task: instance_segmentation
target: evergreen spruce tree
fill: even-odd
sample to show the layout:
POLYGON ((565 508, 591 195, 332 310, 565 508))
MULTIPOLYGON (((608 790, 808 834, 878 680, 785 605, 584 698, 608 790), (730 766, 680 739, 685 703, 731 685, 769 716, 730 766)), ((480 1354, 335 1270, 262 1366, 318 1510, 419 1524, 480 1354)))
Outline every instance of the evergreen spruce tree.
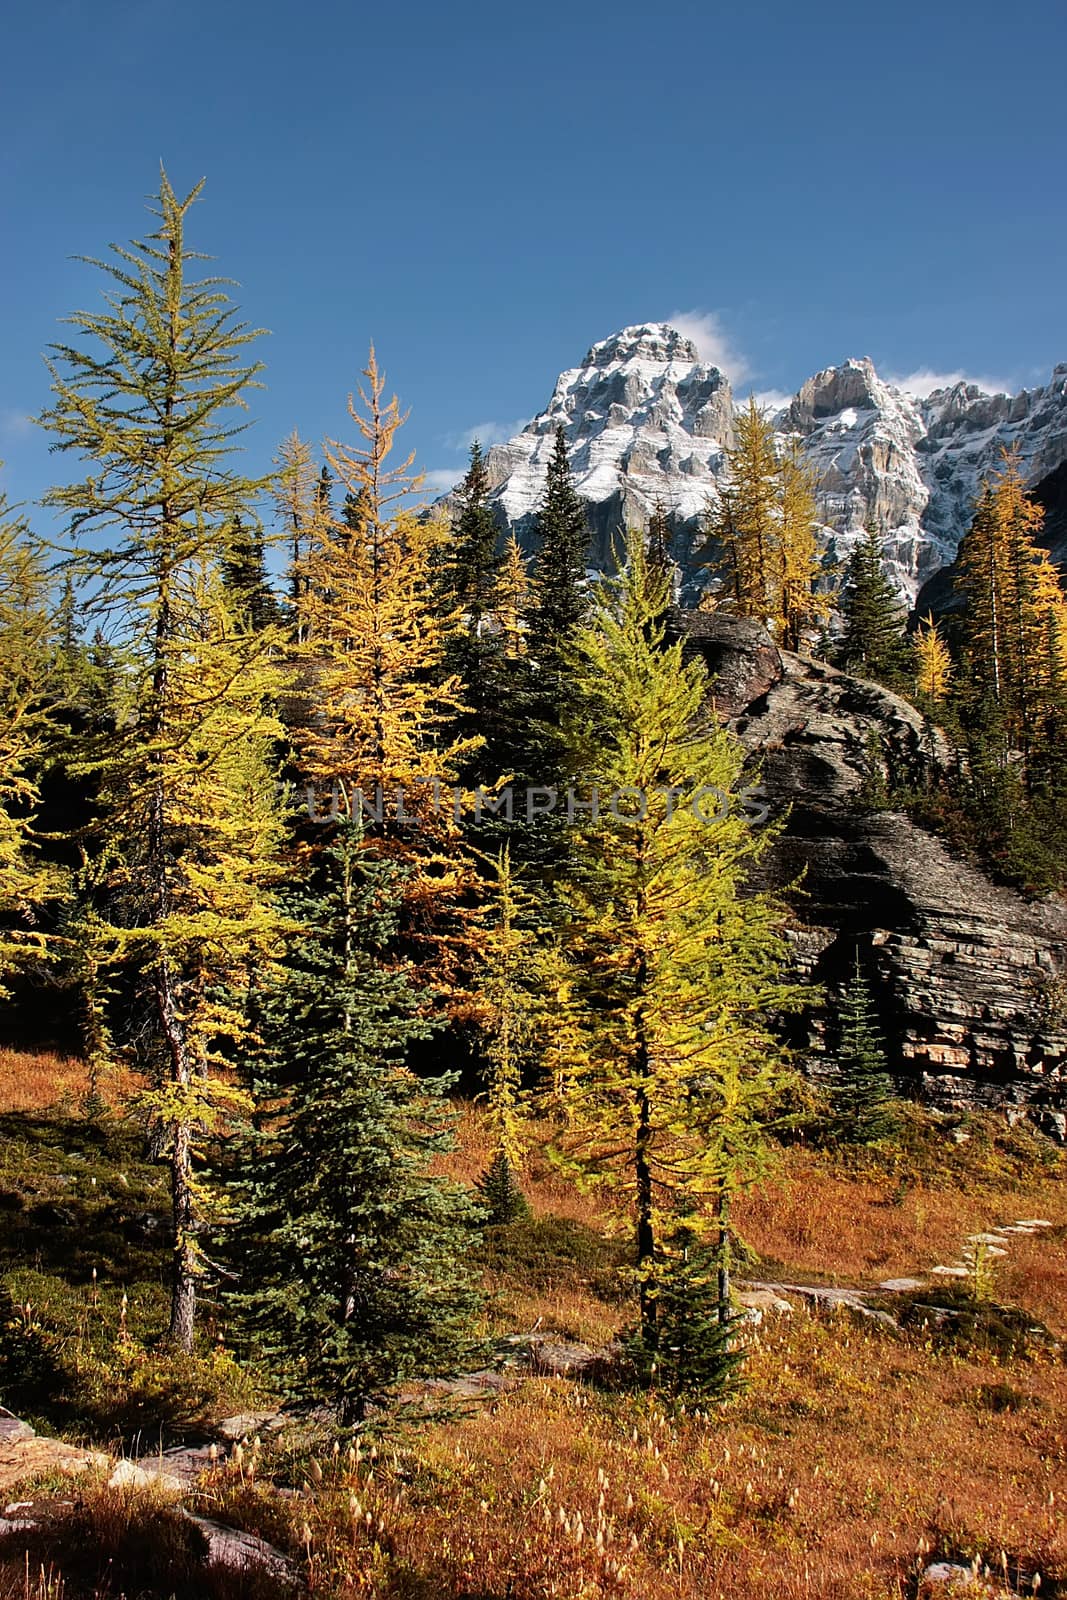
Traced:
MULTIPOLYGON (((529 796, 534 789, 560 794, 565 756, 560 724, 575 707, 575 684, 567 663, 578 631, 588 613, 589 599, 586 571, 590 535, 584 506, 574 487, 563 428, 558 427, 534 534, 534 549, 530 577, 524 670, 513 677, 513 715, 522 732, 514 742, 513 770, 519 788, 529 796)), ((515 831, 513 844, 517 860, 532 864, 550 878, 566 853, 566 835, 557 810, 534 816, 528 809, 524 824, 515 831)))
POLYGON ((624 1341, 623 1349, 639 1380, 661 1392, 698 1404, 716 1402, 740 1386, 745 1352, 729 1316, 723 1317, 719 1278, 719 1255, 690 1227, 680 1225, 672 1237, 670 1259, 657 1284, 656 1319, 651 1332, 639 1330, 624 1341))
POLYGON ((57 347, 52 365, 54 402, 43 419, 60 451, 76 453, 89 467, 86 478, 53 489, 49 503, 70 513, 72 537, 93 530, 114 542, 74 553, 86 585, 85 610, 120 650, 115 724, 84 743, 74 769, 91 776, 100 799, 85 872, 97 891, 93 960, 99 970, 117 974, 148 1022, 148 1059, 155 1081, 141 1103, 159 1123, 170 1173, 175 1236, 169 1337, 182 1350, 192 1349, 205 1192, 193 1169, 198 1146, 241 1098, 232 1082, 232 1059, 248 1038, 247 1018, 225 996, 254 966, 265 975, 279 950, 282 928, 271 903, 283 826, 275 798, 273 752, 282 729, 266 709, 279 687, 271 660, 279 642, 269 628, 254 634, 234 612, 221 577, 235 520, 247 513, 263 486, 232 469, 237 409, 260 369, 245 362, 254 333, 239 323, 217 279, 190 281, 184 224, 201 186, 181 201, 162 174, 155 232, 101 265, 112 286, 103 311, 70 318, 82 341, 57 347))
POLYGON ((269 627, 275 627, 280 621, 279 607, 267 574, 264 535, 257 525, 247 526, 238 516, 230 531, 229 546, 221 567, 223 580, 232 598, 233 608, 238 617, 244 619, 251 630, 257 632, 269 627))
POLYGON ((261 1345, 293 1399, 339 1406, 342 1422, 354 1425, 397 1381, 452 1370, 469 1347, 477 1298, 465 1273, 479 1213, 463 1187, 431 1174, 432 1161, 453 1142, 446 1081, 417 1078, 407 1065, 412 1046, 432 1032, 433 999, 394 955, 404 871, 369 848, 357 821, 342 820, 315 853, 308 880, 285 901, 286 915, 302 929, 282 981, 260 997, 262 1043, 257 1065, 260 1127, 250 1153, 241 1227, 251 1268, 240 1298, 261 1345))
POLYGON ((486 1213, 486 1224, 494 1227, 505 1226, 529 1215, 529 1206, 517 1177, 517 1170, 504 1149, 498 1149, 486 1169, 477 1180, 476 1188, 486 1213))
POLYGON ((565 657, 589 608, 586 574, 589 544, 589 532, 584 505, 574 486, 564 431, 559 425, 546 477, 546 483, 534 530, 534 555, 531 575, 528 645, 531 656, 547 679, 546 703, 550 707, 558 690, 565 657))
POLYGON ((770 832, 757 833, 740 804, 744 751, 709 713, 706 670, 663 640, 664 577, 650 572, 641 535, 630 535, 621 576, 598 587, 592 623, 580 633, 572 659, 581 694, 580 713, 568 729, 574 774, 597 784, 599 814, 575 813, 573 847, 563 886, 567 909, 568 1006, 577 1025, 555 1087, 561 1154, 592 1180, 622 1187, 632 1205, 644 1344, 657 1348, 660 1285, 677 1267, 676 1230, 692 1216, 715 1251, 718 1317, 729 1320, 729 1275, 735 1240, 732 1200, 764 1172, 770 1154, 766 1127, 787 1074, 771 1016, 805 1003, 806 993, 781 975, 787 957, 783 908, 769 895, 746 891, 748 875, 770 841, 770 832))
POLYGON ((870 1144, 891 1136, 898 1124, 891 1105, 895 1097, 869 986, 862 971, 857 949, 851 976, 842 996, 838 1012, 837 1074, 831 1088, 831 1133, 842 1143, 870 1144))
POLYGON ((479 441, 473 441, 468 470, 456 493, 457 509, 452 526, 451 574, 454 602, 463 619, 463 631, 468 637, 479 638, 492 613, 500 565, 497 549, 499 534, 489 500, 490 484, 479 441))
POLYGON ((443 658, 444 672, 455 679, 464 710, 456 718, 455 733, 472 744, 459 773, 466 787, 492 786, 507 768, 512 731, 506 662, 507 638, 497 618, 502 562, 497 553, 498 531, 489 500, 489 480, 478 441, 471 446, 469 469, 456 493, 457 508, 453 518, 440 578, 441 603, 448 632, 443 658))
POLYGON ((855 547, 849 559, 841 606, 844 622, 844 634, 837 653, 837 664, 847 671, 863 676, 882 680, 891 679, 903 671, 906 660, 904 637, 905 612, 883 568, 881 538, 872 520, 866 525, 863 538, 855 547))

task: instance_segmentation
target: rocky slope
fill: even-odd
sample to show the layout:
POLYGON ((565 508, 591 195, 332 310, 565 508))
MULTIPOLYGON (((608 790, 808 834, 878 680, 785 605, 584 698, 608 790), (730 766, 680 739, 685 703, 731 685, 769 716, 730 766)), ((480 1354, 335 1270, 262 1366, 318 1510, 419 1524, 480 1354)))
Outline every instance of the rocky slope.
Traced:
MULTIPOLYGON (((879 377, 869 359, 853 360, 815 374, 774 418, 779 433, 799 437, 803 454, 817 471, 826 547, 836 559, 845 556, 870 514, 885 536, 890 567, 903 592, 912 598, 925 580, 952 560, 981 477, 995 468, 1003 445, 1018 444, 1029 481, 1036 485, 1067 461, 1067 366, 1056 367, 1048 385, 1016 395, 992 395, 963 382, 923 397, 907 395, 879 377)), ((689 594, 699 587, 699 522, 722 477, 724 449, 732 442, 736 400, 722 371, 699 360, 694 344, 666 323, 629 327, 592 346, 581 365, 560 375, 547 407, 514 438, 489 450, 488 465, 500 521, 524 536, 533 522, 557 425, 565 430, 579 491, 589 503, 595 567, 609 563, 613 536, 623 524, 645 524, 658 501, 670 512, 678 534, 678 554, 689 594)))
MULTIPOLYGON (((1026 1105, 1052 1132, 1067 1134, 1067 908, 1059 901, 1030 902, 956 859, 941 841, 897 811, 865 809, 861 794, 871 768, 870 734, 878 735, 890 783, 922 783, 946 754, 917 711, 889 691, 815 661, 779 651, 757 625, 713 614, 691 613, 677 617, 675 626, 714 675, 716 705, 758 760, 773 815, 789 817, 767 865, 767 881, 781 888, 802 881, 791 895, 802 927, 797 940, 802 968, 831 987, 843 979, 857 946, 877 985, 884 1026, 896 1069, 935 1105, 1026 1105)), ((820 1048, 818 1025, 810 1043, 820 1048)))

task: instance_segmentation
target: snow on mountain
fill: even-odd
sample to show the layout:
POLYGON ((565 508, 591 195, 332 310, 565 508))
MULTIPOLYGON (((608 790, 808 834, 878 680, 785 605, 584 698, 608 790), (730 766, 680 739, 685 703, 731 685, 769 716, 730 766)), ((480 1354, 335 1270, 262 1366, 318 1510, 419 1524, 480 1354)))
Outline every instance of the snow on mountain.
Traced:
MULTIPOLYGON (((816 471, 825 540, 831 556, 844 559, 870 515, 886 539, 887 564, 903 592, 912 598, 925 579, 952 560, 982 477, 996 469, 1004 445, 1018 444, 1028 482, 1035 484, 1067 460, 1067 366, 1057 366, 1048 385, 1014 395, 991 394, 963 381, 923 396, 907 394, 881 378, 866 358, 850 360, 812 376, 773 416, 777 433, 799 439, 803 456, 816 471)), ((676 552, 693 585, 700 582, 697 566, 701 519, 723 476, 725 448, 732 443, 735 402, 728 380, 718 368, 700 361, 693 343, 668 324, 652 323, 626 328, 593 346, 580 366, 560 374, 548 406, 512 439, 489 449, 487 463, 499 515, 521 538, 529 533, 540 498, 557 426, 563 426, 578 490, 589 503, 594 566, 610 565, 613 540, 624 525, 645 525, 658 502, 668 509, 677 531, 676 552)))

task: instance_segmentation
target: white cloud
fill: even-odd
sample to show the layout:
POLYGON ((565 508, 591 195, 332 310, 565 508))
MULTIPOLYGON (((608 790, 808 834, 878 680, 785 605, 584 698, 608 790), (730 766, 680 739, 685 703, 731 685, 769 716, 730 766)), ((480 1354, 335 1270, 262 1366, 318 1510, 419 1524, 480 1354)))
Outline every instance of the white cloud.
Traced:
POLYGON ((1014 392, 1010 383, 1000 378, 972 376, 961 371, 937 372, 928 368, 921 368, 905 375, 890 374, 886 380, 905 393, 923 399, 937 390, 949 388, 959 383, 973 384, 985 392, 992 394, 1014 392))
POLYGON ((422 474, 422 486, 426 491, 434 493, 446 493, 458 484, 464 476, 463 470, 455 467, 427 471, 422 474))
POLYGON ((687 311, 676 311, 665 321, 692 341, 701 360, 718 367, 737 385, 752 372, 750 361, 734 345, 731 338, 723 328, 721 320, 716 313, 695 309, 687 311))
POLYGON ((529 420, 527 417, 511 421, 486 421, 469 428, 461 433, 449 435, 444 441, 448 449, 468 451, 476 439, 485 451, 495 444, 507 442, 521 432, 529 420))
POLYGON ((778 412, 792 401, 793 395, 783 391, 773 390, 755 391, 753 398, 760 409, 774 413, 778 412))

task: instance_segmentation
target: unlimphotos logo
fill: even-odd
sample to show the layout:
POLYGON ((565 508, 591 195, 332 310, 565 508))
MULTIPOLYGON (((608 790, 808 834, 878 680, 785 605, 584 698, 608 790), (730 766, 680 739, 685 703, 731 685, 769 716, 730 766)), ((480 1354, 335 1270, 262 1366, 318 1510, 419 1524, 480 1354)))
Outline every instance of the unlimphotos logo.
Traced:
POLYGON ((309 785, 305 793, 306 812, 313 822, 326 823, 348 815, 378 826, 388 822, 417 827, 429 817, 450 816, 454 821, 483 826, 487 819, 511 823, 520 819, 529 824, 555 814, 569 826, 609 825, 641 822, 653 817, 669 823, 683 807, 703 825, 711 826, 734 814, 743 814, 754 826, 764 823, 771 814, 761 785, 745 785, 732 792, 715 785, 606 788, 596 783, 567 786, 504 786, 498 789, 447 787, 435 777, 388 791, 378 784, 369 795, 360 786, 335 780, 327 795, 309 785))

